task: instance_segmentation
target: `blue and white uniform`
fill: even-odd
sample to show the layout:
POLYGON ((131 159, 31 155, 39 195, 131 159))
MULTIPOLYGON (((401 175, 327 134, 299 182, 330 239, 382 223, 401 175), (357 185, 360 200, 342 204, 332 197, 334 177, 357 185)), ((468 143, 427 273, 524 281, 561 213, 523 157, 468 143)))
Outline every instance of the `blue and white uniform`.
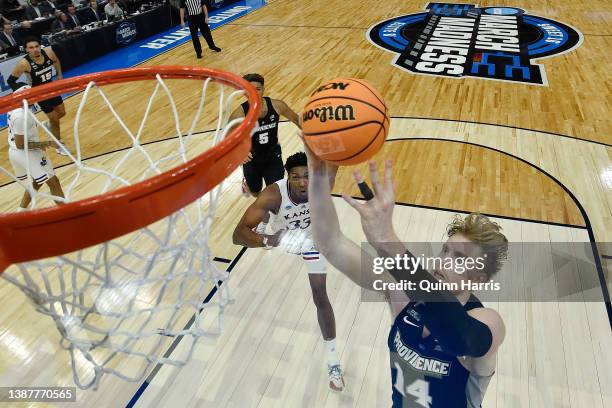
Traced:
POLYGON ((324 258, 315 247, 311 232, 310 206, 308 202, 302 203, 295 203, 291 198, 289 194, 289 186, 288 179, 285 178, 276 182, 281 195, 281 203, 277 214, 272 214, 270 221, 271 228, 275 232, 281 229, 288 230, 281 240, 279 247, 284 249, 288 252, 301 255, 305 262, 309 273, 326 273, 326 262, 324 258))
MULTIPOLYGON (((492 375, 488 376, 480 376, 470 373, 459 361, 460 357, 446 353, 432 335, 422 338, 424 324, 419 312, 422 303, 410 302, 396 317, 389 334, 388 342, 392 380, 392 392, 393 408, 479 408, 492 375)), ((467 310, 484 307, 473 294, 463 307, 467 310)))

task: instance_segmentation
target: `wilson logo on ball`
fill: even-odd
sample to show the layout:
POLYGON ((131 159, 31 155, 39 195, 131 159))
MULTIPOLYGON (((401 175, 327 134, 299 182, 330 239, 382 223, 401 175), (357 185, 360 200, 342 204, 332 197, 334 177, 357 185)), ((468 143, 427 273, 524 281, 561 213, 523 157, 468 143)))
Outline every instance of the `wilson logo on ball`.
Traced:
POLYGON ((389 128, 388 110, 382 96, 374 87, 362 79, 340 77, 329 80, 318 86, 309 98, 305 105, 301 116, 304 141, 315 155, 324 160, 339 165, 350 165, 360 163, 370 158, 380 150, 385 141, 389 128))
POLYGON ((335 82, 331 82, 333 83, 328 83, 316 89, 311 95, 311 96, 317 93, 327 90, 336 90, 334 89, 344 90, 350 85, 349 83, 335 82))
POLYGON ((349 120, 354 121, 355 119, 353 107, 352 105, 338 105, 336 106, 329 106, 318 108, 308 110, 303 113, 303 121, 304 123, 315 118, 319 119, 320 123, 324 123, 330 120, 341 121, 345 121, 349 120))

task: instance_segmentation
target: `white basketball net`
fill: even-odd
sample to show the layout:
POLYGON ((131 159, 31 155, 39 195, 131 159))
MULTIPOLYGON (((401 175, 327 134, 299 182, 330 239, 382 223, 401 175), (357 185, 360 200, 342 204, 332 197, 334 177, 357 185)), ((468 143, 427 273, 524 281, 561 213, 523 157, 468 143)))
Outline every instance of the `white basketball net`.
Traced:
MULTIPOLYGON (((109 242, 58 257, 20 264, 7 269, 1 276, 16 285, 34 302, 37 311, 53 318, 61 336, 60 345, 70 353, 75 384, 82 389, 96 388, 104 374, 112 374, 129 381, 140 381, 154 364, 160 363, 181 366, 189 360, 199 336, 216 334, 220 329, 223 310, 230 300, 227 285, 219 286, 227 277, 227 273, 215 267, 208 243, 209 233, 222 186, 218 185, 206 195, 179 211, 142 229, 109 242), (187 355, 182 357, 167 355, 168 347, 177 336, 182 336, 182 343, 190 342, 187 355), (204 300, 215 288, 218 292, 204 305, 204 300), (205 328, 203 323, 204 315, 209 325, 205 328)), ((203 81, 200 101, 190 128, 185 136, 180 128, 179 114, 170 90, 159 76, 137 133, 133 134, 112 106, 102 89, 90 82, 83 93, 74 124, 75 154, 69 156, 73 163, 74 173, 71 180, 62 179, 67 202, 79 199, 79 189, 94 178, 104 177, 99 193, 121 186, 133 184, 187 161, 195 146, 203 144, 202 139, 195 141, 194 130, 201 116, 210 79, 203 81), (96 89, 131 142, 131 147, 123 152, 111 169, 96 167, 83 160, 79 141, 78 124, 89 94, 96 89), (140 143, 141 135, 155 97, 160 90, 166 93, 176 124, 176 147, 172 153, 156 158, 140 143), (121 170, 131 165, 132 178, 127 177, 121 170), (133 169, 136 156, 141 170, 136 174, 133 169)), ((213 144, 218 143, 236 122, 224 126, 231 101, 243 91, 234 91, 224 100, 224 86, 219 85, 219 110, 213 144)), ((0 167, 2 171, 31 194, 33 207, 43 197, 64 201, 60 198, 50 196, 44 186, 37 193, 29 182, 20 182, 10 170, 0 167)), ((30 111, 25 100, 24 108, 48 138, 57 142, 55 138, 30 111)))

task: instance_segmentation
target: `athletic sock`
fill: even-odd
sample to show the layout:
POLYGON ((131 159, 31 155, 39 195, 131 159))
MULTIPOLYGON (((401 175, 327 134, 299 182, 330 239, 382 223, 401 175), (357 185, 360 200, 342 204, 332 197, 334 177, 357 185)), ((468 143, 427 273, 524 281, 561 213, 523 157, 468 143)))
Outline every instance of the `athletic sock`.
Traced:
POLYGON ((332 339, 330 340, 324 340, 325 346, 326 346, 327 358, 327 362, 330 367, 335 365, 339 365, 340 363, 337 352, 336 345, 336 339, 332 339))

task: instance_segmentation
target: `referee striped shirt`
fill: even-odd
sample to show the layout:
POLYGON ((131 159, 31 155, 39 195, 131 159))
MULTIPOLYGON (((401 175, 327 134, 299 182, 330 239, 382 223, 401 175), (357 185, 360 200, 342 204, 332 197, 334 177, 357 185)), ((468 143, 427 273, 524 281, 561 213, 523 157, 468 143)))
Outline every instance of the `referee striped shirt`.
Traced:
POLYGON ((202 14, 202 7, 207 5, 206 4, 206 0, 180 0, 180 8, 183 8, 187 9, 188 15, 192 16, 200 14, 202 14))

